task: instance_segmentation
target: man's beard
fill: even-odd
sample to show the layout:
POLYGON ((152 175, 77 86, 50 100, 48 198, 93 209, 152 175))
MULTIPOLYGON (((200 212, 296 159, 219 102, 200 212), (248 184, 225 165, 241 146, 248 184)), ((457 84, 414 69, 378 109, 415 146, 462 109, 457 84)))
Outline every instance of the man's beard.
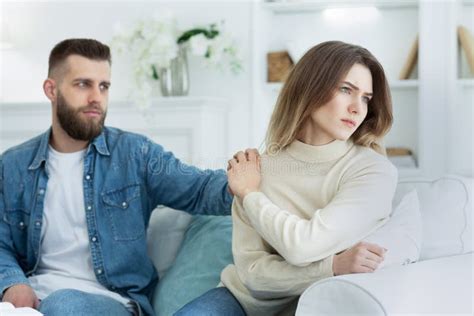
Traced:
POLYGON ((102 131, 107 112, 102 112, 100 105, 91 105, 82 107, 75 109, 69 105, 58 90, 57 107, 57 115, 59 123, 65 132, 73 139, 84 141, 90 141, 99 135, 102 131), (85 111, 87 110, 93 110, 101 113, 101 116, 99 120, 81 118, 81 112, 85 111))

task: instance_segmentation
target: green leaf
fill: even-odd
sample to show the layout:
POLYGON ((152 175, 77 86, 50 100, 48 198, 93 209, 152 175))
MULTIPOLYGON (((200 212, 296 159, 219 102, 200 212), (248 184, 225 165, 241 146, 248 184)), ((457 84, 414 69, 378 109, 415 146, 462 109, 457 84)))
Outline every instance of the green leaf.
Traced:
POLYGON ((151 65, 152 71, 152 76, 154 80, 159 80, 159 77, 158 72, 155 66, 156 65, 151 65))
POLYGON ((203 28, 196 28, 189 30, 185 32, 180 36, 178 38, 176 43, 181 44, 187 41, 192 37, 199 34, 203 34, 206 38, 211 39, 212 39, 218 35, 219 35, 219 30, 218 32, 217 27, 215 24, 211 24, 209 29, 203 28))

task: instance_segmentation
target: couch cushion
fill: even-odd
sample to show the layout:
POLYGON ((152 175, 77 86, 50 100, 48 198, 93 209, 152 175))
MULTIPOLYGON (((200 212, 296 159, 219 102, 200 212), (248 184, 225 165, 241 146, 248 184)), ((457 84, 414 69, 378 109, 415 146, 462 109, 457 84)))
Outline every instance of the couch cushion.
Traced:
POLYGON ((423 226, 423 239, 420 257, 420 260, 467 253, 473 251, 472 242, 472 179, 455 176, 446 176, 435 180, 423 179, 400 179, 395 196, 395 204, 409 191, 416 189, 419 197, 423 226))
POLYGON ((422 223, 418 197, 415 189, 406 194, 400 202, 394 209, 388 222, 363 240, 365 241, 377 244, 387 249, 384 260, 378 267, 383 268, 393 265, 398 265, 407 264, 418 261, 420 254, 422 239, 422 223))
POLYGON ((189 224, 192 218, 190 214, 180 211, 175 210, 168 208, 160 207, 155 209, 150 219, 147 235, 148 253, 154 264, 160 278, 164 275, 168 268, 172 265, 189 224))
POLYGON ((394 266, 371 273, 353 274, 329 278, 317 282, 310 286, 301 296, 295 316, 324 315, 453 315, 472 315, 473 310, 472 301, 473 294, 472 281, 472 275, 473 253, 456 256, 436 259, 419 262, 405 266, 394 266))
POLYGON ((184 305, 202 294, 215 287, 219 284, 221 271, 229 264, 233 262, 231 242, 232 236, 232 221, 230 216, 195 216, 190 224, 186 233, 180 249, 173 264, 160 281, 154 294, 153 303, 154 309, 158 316, 171 315, 184 305))

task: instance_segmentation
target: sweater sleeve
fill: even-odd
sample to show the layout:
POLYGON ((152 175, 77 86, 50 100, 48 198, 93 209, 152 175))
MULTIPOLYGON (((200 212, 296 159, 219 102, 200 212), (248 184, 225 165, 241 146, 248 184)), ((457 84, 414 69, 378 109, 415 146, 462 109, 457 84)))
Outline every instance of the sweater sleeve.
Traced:
POLYGON ((391 202, 395 191, 397 180, 397 169, 388 162, 379 162, 351 172, 343 179, 334 198, 323 209, 318 209, 310 219, 304 219, 280 208, 269 200, 263 193, 259 192, 250 193, 244 198, 243 205, 250 222, 257 232, 291 264, 299 266, 304 266, 346 249, 361 240, 372 231, 381 225, 389 216, 391 212, 391 202))
POLYGON ((328 277, 333 276, 332 268, 333 256, 320 260, 304 267, 299 267, 292 265, 279 255, 261 237, 248 222, 248 220, 245 215, 241 201, 235 197, 232 208, 233 228, 233 252, 236 269, 240 280, 254 298, 259 299, 273 299, 297 295, 301 295, 306 288, 317 280, 328 277))

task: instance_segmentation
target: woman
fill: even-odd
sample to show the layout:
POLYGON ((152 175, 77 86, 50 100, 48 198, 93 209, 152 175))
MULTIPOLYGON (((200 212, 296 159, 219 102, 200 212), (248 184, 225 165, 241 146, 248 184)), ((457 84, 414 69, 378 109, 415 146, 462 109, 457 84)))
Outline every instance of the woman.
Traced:
POLYGON ((397 171, 385 156, 380 141, 392 124, 391 98, 383 68, 371 53, 362 47, 335 41, 320 43, 307 52, 292 70, 281 92, 272 116, 266 138, 266 152, 261 159, 261 176, 257 155, 238 153, 229 163, 229 185, 236 196, 233 206, 233 252, 235 265, 227 266, 221 274, 222 287, 212 290, 184 307, 178 314, 237 315, 260 315, 293 314, 298 296, 310 285, 320 279, 339 274, 374 271, 383 259, 384 249, 376 245, 357 243, 386 222, 391 212, 391 204, 397 181, 397 171))

